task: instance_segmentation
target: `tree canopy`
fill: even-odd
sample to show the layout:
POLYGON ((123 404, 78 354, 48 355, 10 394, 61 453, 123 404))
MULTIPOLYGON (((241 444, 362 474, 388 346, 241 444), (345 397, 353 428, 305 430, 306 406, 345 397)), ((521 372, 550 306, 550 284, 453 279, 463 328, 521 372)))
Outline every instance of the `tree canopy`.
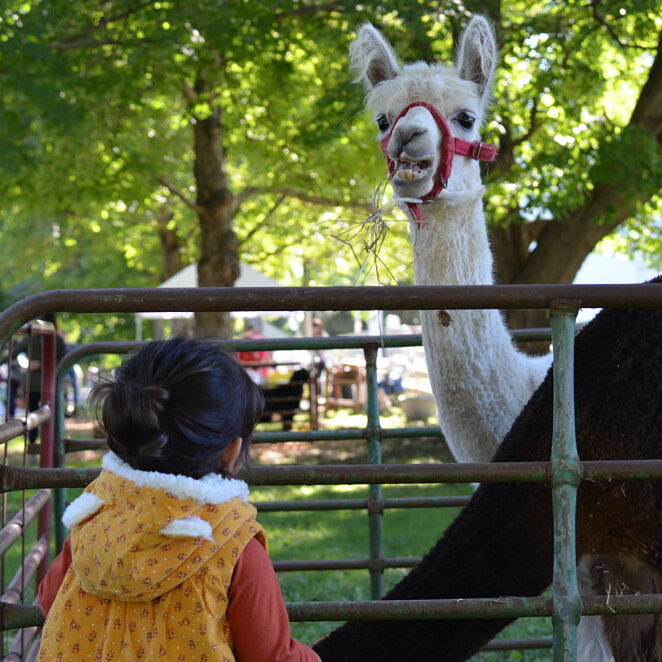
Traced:
MULTIPOLYGON (((190 262, 198 261, 201 285, 232 285, 241 259, 290 284, 411 283, 411 258, 405 224, 395 211, 387 213, 384 227, 368 222, 373 194, 385 179, 385 169, 373 139, 374 127, 362 111, 362 91, 350 82, 346 51, 356 26, 367 19, 381 28, 405 59, 451 60, 457 37, 471 12, 485 13, 496 25, 502 54, 486 140, 500 143, 500 160, 487 173, 487 207, 501 282, 569 282, 595 244, 607 237, 623 250, 643 251, 656 261, 660 242, 660 187, 662 180, 662 19, 653 0, 570 2, 470 2, 407 0, 358 3, 285 0, 270 3, 230 0, 224 2, 27 0, 6 3, 0 11, 0 226, 3 288, 17 295, 53 287, 151 286, 190 262)), ((210 316, 197 320, 207 329, 227 334, 226 321, 210 316)))

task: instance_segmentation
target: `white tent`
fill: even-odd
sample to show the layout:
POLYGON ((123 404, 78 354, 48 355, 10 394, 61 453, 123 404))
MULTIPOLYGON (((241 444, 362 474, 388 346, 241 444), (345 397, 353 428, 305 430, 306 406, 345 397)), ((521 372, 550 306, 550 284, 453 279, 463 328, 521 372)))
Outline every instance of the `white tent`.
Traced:
MULTIPOLYGON (((253 267, 240 261, 240 275, 234 287, 281 287, 280 283, 266 276, 253 267)), ((197 263, 192 263, 158 285, 159 288, 189 288, 198 287, 198 276, 197 263)), ((140 337, 141 333, 140 326, 142 319, 158 319, 162 320, 189 319, 193 317, 193 312, 174 311, 172 312, 142 312, 136 314, 137 332, 140 337)), ((260 320, 261 331, 266 337, 287 337, 286 334, 264 320, 260 320)), ((249 318, 258 318, 261 314, 255 311, 240 311, 231 313, 232 317, 249 318)), ((288 317, 292 315, 292 311, 268 311, 267 315, 288 317)))
MULTIPOLYGON (((240 275, 234 287, 281 287, 279 283, 263 274, 253 267, 240 261, 240 275)), ((198 278, 197 263, 192 263, 158 285, 159 288, 191 288, 198 287, 198 278)), ((137 313, 137 317, 144 319, 159 319, 163 320, 178 319, 189 319, 193 317, 193 313, 189 312, 177 311, 173 312, 145 312, 137 313)), ((239 311, 230 315, 237 317, 258 317, 259 313, 252 311, 239 311)), ((269 314, 279 316, 278 311, 269 314)), ((283 315, 288 316, 292 313, 288 312, 283 315)))
MULTIPOLYGON (((240 266, 240 275, 238 279, 235 283, 235 287, 277 287, 281 284, 266 276, 253 267, 241 261, 240 266)), ((157 287, 164 288, 193 287, 198 287, 198 278, 197 263, 192 263, 163 282, 157 287)))

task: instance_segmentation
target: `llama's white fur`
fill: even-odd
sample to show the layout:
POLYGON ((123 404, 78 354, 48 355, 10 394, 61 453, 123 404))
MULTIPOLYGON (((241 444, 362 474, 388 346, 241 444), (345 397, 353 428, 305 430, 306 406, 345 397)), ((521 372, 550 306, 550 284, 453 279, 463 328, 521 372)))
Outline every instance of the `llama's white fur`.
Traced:
MULTIPOLYGON (((438 409, 440 426, 451 451, 458 462, 487 462, 547 372, 552 357, 529 357, 516 350, 499 310, 450 311, 450 324, 442 324, 437 311, 422 311, 422 331, 430 380, 438 409)), ((446 119, 454 136, 469 141, 479 140, 479 130, 486 113, 496 61, 496 44, 492 29, 482 16, 473 17, 461 40, 455 68, 418 62, 400 67, 393 50, 378 30, 369 24, 362 26, 350 50, 351 67, 367 91, 366 106, 375 116, 384 115, 392 122, 409 103, 423 101, 432 104, 446 119), (467 131, 456 121, 462 111, 476 118, 473 128, 467 131)), ((493 283, 493 266, 482 203, 483 189, 478 162, 456 155, 447 187, 437 198, 422 207, 426 222, 418 223, 409 214, 417 285, 484 285, 493 283)), ((409 212, 403 201, 424 196, 432 187, 432 177, 438 166, 442 134, 428 111, 419 107, 409 111, 397 124, 388 143, 389 154, 394 160, 403 155, 417 160, 432 159, 432 164, 417 178, 392 176, 392 185, 404 211, 409 212)), ((584 662, 609 662, 611 656, 600 619, 583 619, 580 629, 580 659, 584 662)))
MULTIPOLYGON (((441 428, 453 455, 461 462, 490 461, 497 446, 546 373, 551 359, 526 357, 516 349, 499 311, 493 310, 471 311, 450 311, 450 325, 443 326, 436 311, 422 311, 422 329, 430 380, 437 404, 441 428)), ((377 116, 383 114, 393 120, 408 103, 423 101, 432 104, 446 117, 455 136, 472 141, 479 138, 478 131, 488 105, 489 89, 494 70, 496 49, 490 27, 483 18, 477 17, 471 22, 463 38, 456 67, 446 67, 418 62, 400 67, 391 48, 377 30, 369 24, 361 28, 351 50, 352 68, 367 90, 367 107, 377 116), (467 132, 453 119, 462 110, 477 118, 473 129, 467 132)), ((447 188, 437 199, 422 207, 426 220, 422 226, 411 220, 415 278, 419 285, 484 285, 493 283, 493 267, 482 203, 483 190, 478 162, 456 156, 447 188)), ((397 153, 399 144, 410 132, 418 132, 416 139, 408 142, 408 149, 433 158, 432 174, 437 168, 441 134, 427 109, 415 108, 399 121, 388 145, 397 153)), ((392 182, 396 198, 419 198, 431 188, 431 178, 399 181, 396 174, 392 182)))

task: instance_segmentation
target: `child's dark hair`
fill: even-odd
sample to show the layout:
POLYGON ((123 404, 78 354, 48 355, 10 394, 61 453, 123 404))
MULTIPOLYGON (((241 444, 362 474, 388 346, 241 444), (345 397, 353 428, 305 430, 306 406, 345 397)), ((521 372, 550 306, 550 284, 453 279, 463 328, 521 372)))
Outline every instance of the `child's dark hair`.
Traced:
POLYGON ((263 394, 236 361, 218 347, 208 342, 176 338, 171 340, 149 342, 119 367, 114 381, 95 384, 91 397, 92 405, 101 409, 100 421, 107 435, 109 448, 134 469, 182 475, 198 478, 212 472, 224 473, 220 463, 220 454, 237 437, 243 438, 240 460, 247 461, 252 430, 260 419, 264 404, 263 394))

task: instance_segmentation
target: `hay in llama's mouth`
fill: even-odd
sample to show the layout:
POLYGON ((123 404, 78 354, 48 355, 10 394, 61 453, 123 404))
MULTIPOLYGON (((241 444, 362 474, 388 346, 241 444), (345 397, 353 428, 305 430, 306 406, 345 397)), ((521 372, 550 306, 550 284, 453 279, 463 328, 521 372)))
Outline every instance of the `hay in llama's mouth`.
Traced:
POLYGON ((394 176, 403 180, 415 180, 427 175, 432 166, 432 159, 424 159, 419 161, 407 160, 397 160, 396 163, 397 167, 394 176))

